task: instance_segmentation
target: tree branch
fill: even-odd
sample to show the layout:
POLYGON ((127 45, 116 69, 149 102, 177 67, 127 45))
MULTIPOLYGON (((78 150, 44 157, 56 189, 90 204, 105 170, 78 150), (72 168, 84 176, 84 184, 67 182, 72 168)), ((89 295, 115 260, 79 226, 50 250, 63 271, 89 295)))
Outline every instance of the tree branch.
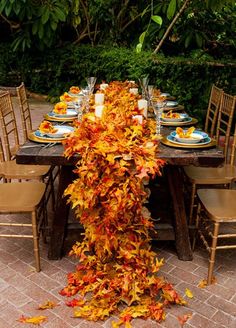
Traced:
POLYGON ((4 16, 1 14, 0 13, 0 17, 4 20, 3 21, 7 22, 10 26, 10 28, 15 29, 16 29, 20 28, 20 24, 18 23, 13 22, 9 20, 4 16))
POLYGON ((90 19, 88 11, 86 6, 84 2, 85 1, 80 0, 80 2, 83 8, 86 19, 87 25, 88 35, 91 42, 92 46, 94 45, 93 39, 91 35, 90 26, 90 19))
POLYGON ((182 6, 176 15, 167 29, 159 43, 155 49, 153 53, 157 53, 160 49, 163 43, 170 32, 172 28, 178 19, 180 15, 181 15, 185 8, 190 2, 192 0, 185 0, 182 6))

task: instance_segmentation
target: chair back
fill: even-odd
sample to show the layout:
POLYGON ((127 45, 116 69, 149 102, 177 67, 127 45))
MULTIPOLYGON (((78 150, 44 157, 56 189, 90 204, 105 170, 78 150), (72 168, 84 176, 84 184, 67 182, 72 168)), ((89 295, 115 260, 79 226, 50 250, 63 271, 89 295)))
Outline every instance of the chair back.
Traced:
POLYGON ((25 86, 23 81, 19 87, 16 87, 17 95, 19 103, 20 110, 21 116, 22 125, 23 129, 23 133, 24 143, 28 138, 28 134, 31 130, 32 132, 32 123, 29 105, 26 92, 25 86))
POLYGON ((232 146, 231 150, 230 159, 230 165, 236 165, 236 125, 235 123, 235 128, 234 133, 232 146))
POLYGON ((2 141, 0 137, 0 163, 5 161, 5 158, 3 148, 2 141))
POLYGON ((219 113, 217 124, 216 135, 216 140, 218 145, 222 143, 226 164, 228 161, 228 155, 230 136, 231 129, 233 118, 235 108, 236 100, 236 96, 228 95, 230 94, 223 93, 220 104, 219 113))
POLYGON ((19 141, 18 132, 17 128, 15 115, 14 112, 10 95, 9 91, 0 94, 0 123, 2 131, 6 160, 10 160, 13 159, 19 147, 19 141))
POLYGON ((211 138, 215 135, 215 131, 220 104, 221 99, 223 92, 223 90, 217 87, 213 84, 212 86, 209 100, 208 105, 206 117, 204 131, 208 133, 211 138))

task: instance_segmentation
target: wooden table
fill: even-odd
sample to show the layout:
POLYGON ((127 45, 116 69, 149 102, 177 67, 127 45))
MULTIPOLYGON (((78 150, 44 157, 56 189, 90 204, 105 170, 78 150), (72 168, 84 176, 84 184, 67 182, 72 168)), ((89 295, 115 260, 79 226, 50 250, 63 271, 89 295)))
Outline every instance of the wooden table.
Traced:
MULTIPOLYGON (((189 238, 189 232, 184 204, 182 167, 186 165, 207 166, 218 166, 222 164, 224 160, 223 152, 218 148, 198 149, 183 149, 173 148, 160 144, 158 156, 167 162, 166 170, 168 175, 168 181, 174 209, 175 219, 175 236, 176 248, 179 259, 184 260, 192 260, 192 253, 189 238)), ((27 141, 26 144, 21 147, 16 156, 16 162, 22 164, 57 165, 61 166, 59 179, 57 203, 54 218, 52 224, 52 230, 49 247, 49 251, 48 255, 49 259, 57 259, 61 257, 62 253, 65 234, 69 211, 69 207, 66 203, 66 199, 62 196, 66 187, 72 180, 72 171, 75 164, 77 163, 78 157, 74 156, 68 160, 63 156, 63 146, 58 144, 48 148, 44 148, 31 141, 27 141)), ((163 134, 166 135, 170 133, 170 128, 164 127, 162 129, 163 134)))

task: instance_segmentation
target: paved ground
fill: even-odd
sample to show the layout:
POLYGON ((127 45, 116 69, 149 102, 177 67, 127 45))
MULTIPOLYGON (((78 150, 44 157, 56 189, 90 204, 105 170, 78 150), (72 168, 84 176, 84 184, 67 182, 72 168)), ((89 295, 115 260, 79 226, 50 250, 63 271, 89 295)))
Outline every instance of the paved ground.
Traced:
MULTIPOLYGON (((40 326, 47 328, 70 328, 74 327, 83 328, 111 328, 111 322, 115 318, 111 318, 105 322, 91 322, 80 319, 73 318, 73 311, 64 305, 65 299, 57 293, 66 285, 66 273, 74 270, 75 262, 70 258, 66 256, 57 261, 48 261, 47 256, 47 245, 41 242, 41 254, 42 270, 39 274, 34 271, 34 259, 32 251, 32 241, 24 240, 0 238, 0 328, 27 327, 35 327, 30 324, 25 325, 16 321, 21 316, 44 315, 48 317, 48 321, 40 326), (56 308, 39 313, 36 307, 48 300, 53 301, 59 304, 56 308)), ((208 262, 208 255, 206 251, 198 247, 194 253, 194 261, 178 261, 173 242, 160 242, 154 245, 159 257, 164 257, 165 263, 161 270, 160 275, 164 275, 183 296, 186 288, 190 289, 195 297, 187 299, 188 305, 183 307, 173 306, 167 310, 167 316, 165 321, 159 324, 150 320, 146 321, 138 319, 133 320, 133 328, 155 328, 159 327, 174 328, 182 327, 176 317, 188 314, 192 315, 184 326, 186 328, 224 328, 236 328, 236 250, 218 252, 217 261, 215 268, 216 284, 209 286, 204 289, 197 287, 199 282, 206 277, 208 262)), ((43 114, 49 110, 50 104, 35 101, 31 103, 33 121, 35 128, 43 118, 43 114)), ((5 216, 6 220, 11 220, 11 216, 5 216)))

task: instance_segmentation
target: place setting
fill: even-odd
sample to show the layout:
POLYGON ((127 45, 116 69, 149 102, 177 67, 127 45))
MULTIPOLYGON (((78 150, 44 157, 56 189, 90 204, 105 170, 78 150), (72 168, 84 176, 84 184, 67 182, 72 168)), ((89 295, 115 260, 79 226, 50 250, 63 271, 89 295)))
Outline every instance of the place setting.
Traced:
POLYGON ((196 119, 191 117, 186 113, 178 113, 174 111, 170 110, 168 112, 164 112, 164 110, 160 119, 161 123, 161 125, 168 126, 179 126, 194 125, 199 121, 196 119))
POLYGON ((55 103, 54 109, 45 115, 44 118, 49 121, 62 122, 73 122, 78 116, 78 111, 74 108, 70 108, 66 102, 61 101, 56 104, 55 103))
POLYGON ((187 128, 189 129, 184 129, 180 127, 177 127, 176 130, 171 132, 168 136, 163 138, 161 141, 163 144, 171 147, 186 148, 204 148, 216 146, 216 142, 214 139, 210 138, 208 134, 200 130, 199 130, 192 126, 193 127, 187 128))
POLYGON ((74 127, 67 125, 54 125, 50 122, 44 120, 36 131, 31 132, 29 135, 29 140, 41 143, 59 143, 66 139, 73 131, 74 133, 74 127))
POLYGON ((164 110, 165 111, 169 111, 170 109, 174 109, 176 111, 182 111, 184 110, 184 106, 183 105, 179 105, 178 101, 172 100, 167 100, 166 103, 164 110))

